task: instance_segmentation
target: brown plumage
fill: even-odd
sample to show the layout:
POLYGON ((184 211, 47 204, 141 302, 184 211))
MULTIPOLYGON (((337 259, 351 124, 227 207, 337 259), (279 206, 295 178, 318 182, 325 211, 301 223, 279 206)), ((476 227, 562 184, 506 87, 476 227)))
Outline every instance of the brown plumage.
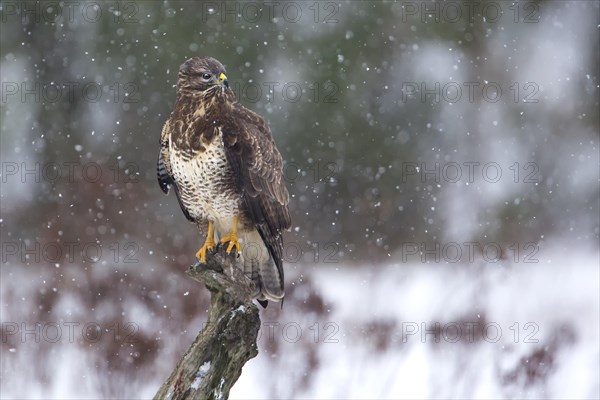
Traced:
POLYGON ((166 194, 172 186, 186 218, 202 226, 209 224, 207 240, 196 256, 204 262, 206 252, 213 249, 212 228, 223 244, 229 243, 228 251, 240 250, 240 266, 257 284, 256 297, 263 305, 265 300, 281 301, 284 295, 282 262, 283 254, 282 232, 291 226, 288 205, 289 196, 283 177, 281 155, 277 149, 268 126, 260 116, 239 104, 228 84, 222 64, 211 57, 195 57, 188 60, 180 67, 177 85, 177 99, 174 109, 162 130, 158 163, 158 182, 166 194))

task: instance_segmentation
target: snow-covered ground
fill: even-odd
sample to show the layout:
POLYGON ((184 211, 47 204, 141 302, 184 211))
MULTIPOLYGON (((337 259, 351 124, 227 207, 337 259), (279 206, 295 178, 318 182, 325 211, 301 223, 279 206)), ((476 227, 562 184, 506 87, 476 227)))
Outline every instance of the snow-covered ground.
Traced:
POLYGON ((233 393, 234 398, 302 397, 310 398, 596 398, 600 395, 599 366, 599 269, 598 254, 554 250, 541 252, 538 263, 493 265, 393 264, 373 268, 373 274, 367 277, 348 268, 316 270, 309 274, 329 308, 323 316, 283 315, 280 324, 299 320, 305 337, 295 343, 294 328, 275 336, 279 353, 273 358, 264 353, 249 363, 233 393), (337 330, 330 336, 322 327, 329 320, 337 330), (322 325, 318 337, 311 328, 313 322, 322 325), (306 385, 300 383, 305 376, 306 385))
MULTIPOLYGON (((242 375, 231 394, 232 398, 572 398, 590 399, 600 397, 599 258, 598 251, 555 243, 541 248, 534 263, 501 262, 489 264, 477 260, 467 264, 397 262, 360 268, 350 265, 305 265, 289 269, 289 299, 282 311, 273 306, 263 311, 259 356, 245 365, 242 375)), ((14 321, 32 321, 31 315, 40 305, 33 304, 35 296, 17 296, 16 287, 26 295, 40 290, 30 274, 22 273, 2 282, 2 304, 12 304, 3 313, 2 398, 150 398, 203 324, 205 313, 192 318, 152 316, 135 298, 123 298, 122 312, 137 324, 136 341, 127 344, 128 328, 121 325, 120 336, 111 341, 96 340, 98 333, 88 326, 86 341, 80 338, 85 321, 102 320, 102 306, 87 311, 75 291, 65 293, 49 315, 71 317, 53 319, 63 332, 57 339, 56 327, 45 321, 39 333, 12 332, 14 321), (108 369, 106 353, 116 352, 123 362, 108 369), (138 338, 148 338, 141 347, 138 338), (182 320, 176 325, 171 318, 182 320), (73 337, 68 334, 72 325, 73 337)), ((171 309, 185 308, 184 296, 176 296, 168 303, 171 309)), ((101 324, 105 335, 115 335, 114 329, 101 324)), ((33 331, 33 322, 25 327, 33 331)), ((183 274, 176 279, 185 281, 183 274)))

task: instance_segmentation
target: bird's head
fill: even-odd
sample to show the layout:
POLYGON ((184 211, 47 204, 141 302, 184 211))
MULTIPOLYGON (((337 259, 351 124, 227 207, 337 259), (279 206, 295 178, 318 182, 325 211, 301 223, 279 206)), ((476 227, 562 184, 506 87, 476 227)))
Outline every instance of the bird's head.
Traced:
POLYGON ((209 91, 211 92, 220 90, 223 92, 230 89, 225 72, 224 66, 216 59, 209 57, 192 57, 180 66, 177 84, 177 90, 181 93, 197 94, 209 91))

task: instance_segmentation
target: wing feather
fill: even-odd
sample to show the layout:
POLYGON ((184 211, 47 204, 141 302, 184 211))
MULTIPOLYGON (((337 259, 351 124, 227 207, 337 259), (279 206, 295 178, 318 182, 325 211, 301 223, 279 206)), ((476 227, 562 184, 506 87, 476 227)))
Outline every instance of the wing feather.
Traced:
POLYGON ((196 221, 191 216, 181 199, 179 189, 174 179, 173 178, 170 161, 170 149, 171 127, 170 120, 168 120, 163 127, 160 139, 160 147, 157 162, 157 176, 159 185, 164 193, 168 194, 171 187, 173 188, 180 206, 186 218, 191 221, 196 221))
POLYGON ((171 186, 175 183, 172 178, 170 167, 169 156, 169 136, 168 120, 164 125, 161 134, 160 141, 160 145, 157 163, 157 176, 159 185, 162 191, 166 194, 168 194, 171 186))
POLYGON ((263 119, 251 111, 243 107, 238 103, 234 109, 233 116, 223 130, 223 140, 228 160, 235 176, 236 188, 241 195, 247 210, 259 233, 275 262, 283 285, 283 247, 282 232, 290 228, 291 222, 288 205, 289 201, 289 194, 283 178, 283 160, 272 138, 271 132, 263 119))

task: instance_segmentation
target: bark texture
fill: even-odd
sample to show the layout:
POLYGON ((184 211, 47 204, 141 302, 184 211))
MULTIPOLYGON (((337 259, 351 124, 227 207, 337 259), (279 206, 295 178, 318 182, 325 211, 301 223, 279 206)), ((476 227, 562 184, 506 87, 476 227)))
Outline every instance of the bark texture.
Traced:
POLYGON ((205 285, 211 293, 211 298, 207 323, 170 375, 155 395, 154 399, 227 399, 231 388, 240 376, 244 364, 258 354, 256 342, 260 326, 259 309, 253 304, 251 296, 255 284, 244 275, 236 265, 236 255, 225 255, 223 247, 214 256, 208 256, 206 265, 195 264, 186 272, 191 278, 205 285))

